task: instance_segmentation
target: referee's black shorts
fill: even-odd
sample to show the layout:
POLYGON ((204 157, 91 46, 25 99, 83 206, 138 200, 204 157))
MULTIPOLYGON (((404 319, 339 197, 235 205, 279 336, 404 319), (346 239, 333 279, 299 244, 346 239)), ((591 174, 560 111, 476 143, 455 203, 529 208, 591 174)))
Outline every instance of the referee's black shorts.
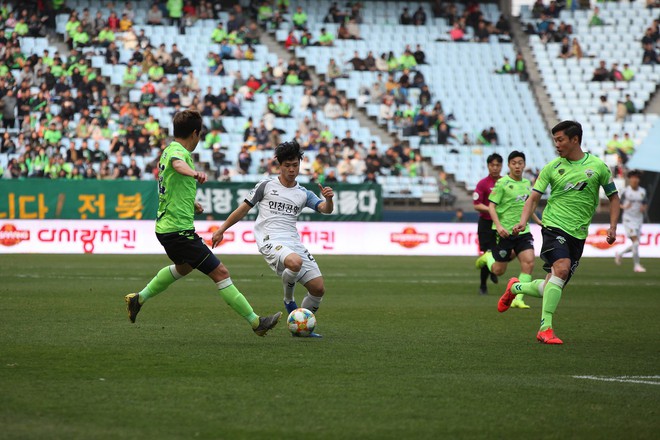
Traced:
POLYGON ((478 223, 478 233, 479 249, 483 252, 490 250, 495 246, 496 242, 496 231, 492 229, 493 222, 480 217, 478 223))

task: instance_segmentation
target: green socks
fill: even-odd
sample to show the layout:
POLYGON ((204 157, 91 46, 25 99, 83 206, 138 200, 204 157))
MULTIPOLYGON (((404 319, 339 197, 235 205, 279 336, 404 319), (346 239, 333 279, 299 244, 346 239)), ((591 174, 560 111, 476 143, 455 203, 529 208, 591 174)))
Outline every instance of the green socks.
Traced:
POLYGON ((488 251, 487 254, 486 261, 486 265, 488 268, 488 270, 492 272, 492 267, 495 262, 495 260, 493 256, 491 251, 488 251))
POLYGON ((217 283, 218 289, 221 296, 230 307, 251 324, 252 328, 256 328, 259 324, 259 316, 254 313, 253 309, 247 300, 237 288, 233 285, 231 278, 227 278, 217 283))
MULTIPOLYGON (((522 294, 537 297, 542 297, 542 295, 539 291, 539 287, 544 281, 544 279, 538 279, 533 281, 523 282, 522 278, 523 274, 521 274, 519 283, 515 283, 512 287, 512 291, 515 295, 522 294)), ((530 278, 531 278, 531 275, 526 275, 530 278)))
MULTIPOLYGON (((521 273, 520 273, 518 278, 521 284, 522 283, 529 283, 533 280, 531 274, 521 273)), ((524 293, 518 293, 516 296, 516 300, 523 301, 524 297, 524 293)))
POLYGON ((555 276, 551 276, 550 280, 546 284, 543 294, 543 301, 542 316, 540 330, 543 331, 552 328, 552 321, 554 313, 556 310, 561 297, 562 291, 565 281, 555 276))
POLYGON ((174 265, 173 265, 162 268, 156 275, 139 294, 138 300, 141 305, 150 298, 162 292, 178 279, 182 276, 177 273, 174 265))

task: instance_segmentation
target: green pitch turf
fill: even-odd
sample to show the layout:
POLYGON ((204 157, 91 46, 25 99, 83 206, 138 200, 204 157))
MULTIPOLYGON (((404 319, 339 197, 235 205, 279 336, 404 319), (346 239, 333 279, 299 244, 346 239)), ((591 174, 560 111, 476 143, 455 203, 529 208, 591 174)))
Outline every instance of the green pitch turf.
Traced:
MULTIPOLYGON (((260 339, 218 296, 211 281, 197 271, 145 305, 133 326, 126 318, 123 295, 140 289, 167 261, 165 256, 79 256, 3 255, 0 259, 0 439, 165 439, 188 438, 218 439, 297 438, 330 439, 433 439, 456 438, 511 439, 629 439, 658 438, 660 426, 660 260, 644 260, 648 273, 633 274, 631 260, 617 268, 610 259, 585 259, 563 297, 554 321, 557 334, 566 341, 564 346, 542 346, 535 341, 541 300, 529 297, 530 309, 497 313, 496 304, 507 278, 485 296, 477 295, 478 275, 470 258, 364 257, 317 257, 327 284, 327 296, 317 317, 322 340, 293 339, 282 322, 270 335, 260 339)), ((228 256, 224 259, 236 284, 260 314, 283 310, 280 282, 259 256, 228 256)), ((518 275, 518 265, 513 263, 507 275, 518 275)), ((304 297, 300 285, 296 297, 304 297)))

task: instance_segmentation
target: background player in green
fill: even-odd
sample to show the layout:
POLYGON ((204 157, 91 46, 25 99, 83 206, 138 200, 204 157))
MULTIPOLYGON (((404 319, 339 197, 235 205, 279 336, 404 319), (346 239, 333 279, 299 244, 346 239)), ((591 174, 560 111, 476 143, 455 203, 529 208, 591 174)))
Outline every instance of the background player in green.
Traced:
POLYGON ((206 274, 216 283, 220 295, 232 309, 248 321, 257 335, 263 336, 276 325, 281 315, 281 311, 267 317, 260 317, 256 315, 248 301, 233 284, 227 269, 194 231, 194 214, 203 212, 201 205, 195 202, 197 183, 202 184, 208 180, 206 174, 195 170, 191 155, 200 141, 202 126, 202 118, 199 112, 186 110, 175 114, 173 121, 174 131, 174 141, 163 151, 159 164, 159 177, 158 181, 159 201, 156 224, 156 234, 159 241, 174 264, 163 268, 139 293, 131 293, 125 296, 129 318, 134 323, 137 315, 145 301, 162 292, 171 284, 196 269, 206 274))
POLYGON ((538 341, 547 344, 563 344, 562 340, 554 334, 553 317, 561 297, 563 289, 578 266, 591 221, 599 202, 599 190, 601 186, 610 201, 610 226, 607 232, 607 244, 613 244, 616 240, 616 231, 620 210, 620 200, 608 166, 600 159, 581 150, 582 126, 574 121, 563 121, 553 127, 552 134, 559 157, 546 165, 542 170, 525 205, 519 223, 512 228, 514 235, 523 232, 527 227, 528 220, 548 186, 551 190, 550 198, 543 212, 543 226, 542 230, 543 244, 540 257, 545 261, 544 270, 550 273, 546 278, 523 283, 516 278, 510 279, 505 292, 498 302, 498 311, 507 311, 516 294, 520 293, 543 298, 543 305, 540 330, 537 334, 538 341))
MULTIPOLYGON (((525 202, 529 196, 531 189, 531 181, 522 177, 527 162, 524 153, 517 151, 512 151, 508 157, 509 174, 498 180, 489 197, 489 212, 493 222, 493 229, 497 231, 496 242, 492 250, 487 251, 476 260, 477 269, 486 266, 491 273, 500 276, 506 271, 508 262, 517 257, 521 266, 521 272, 518 278, 521 282, 532 282, 532 273, 534 266, 534 242, 533 237, 529 230, 529 226, 520 234, 512 235, 513 228, 520 219, 525 202)), ((511 307, 525 309, 530 307, 524 303, 522 294, 518 294, 511 304, 511 307)), ((537 216, 533 214, 534 221, 541 224, 537 216)))

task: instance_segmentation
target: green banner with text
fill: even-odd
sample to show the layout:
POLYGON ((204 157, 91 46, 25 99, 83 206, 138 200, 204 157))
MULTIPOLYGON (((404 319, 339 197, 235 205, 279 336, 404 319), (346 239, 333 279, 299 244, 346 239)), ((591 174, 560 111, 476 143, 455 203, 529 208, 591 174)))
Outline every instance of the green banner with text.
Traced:
MULTIPOLYGON (((158 202, 156 181, 115 181, 81 180, 74 181, 39 179, 26 180, 0 180, 0 219, 105 219, 126 220, 155 219, 158 202)), ((298 218, 302 221, 318 220, 333 221, 378 221, 382 219, 382 206, 381 187, 377 184, 367 184, 353 185, 339 183, 331 185, 335 192, 335 211, 329 215, 322 215, 306 209, 298 218)), ((256 183, 240 183, 209 182, 197 188, 197 201, 203 205, 204 213, 198 218, 218 220, 226 218, 243 200, 256 183)), ((314 184, 304 184, 308 189, 319 195, 319 188, 314 184)), ((255 219, 258 209, 252 209, 245 219, 255 219)))

